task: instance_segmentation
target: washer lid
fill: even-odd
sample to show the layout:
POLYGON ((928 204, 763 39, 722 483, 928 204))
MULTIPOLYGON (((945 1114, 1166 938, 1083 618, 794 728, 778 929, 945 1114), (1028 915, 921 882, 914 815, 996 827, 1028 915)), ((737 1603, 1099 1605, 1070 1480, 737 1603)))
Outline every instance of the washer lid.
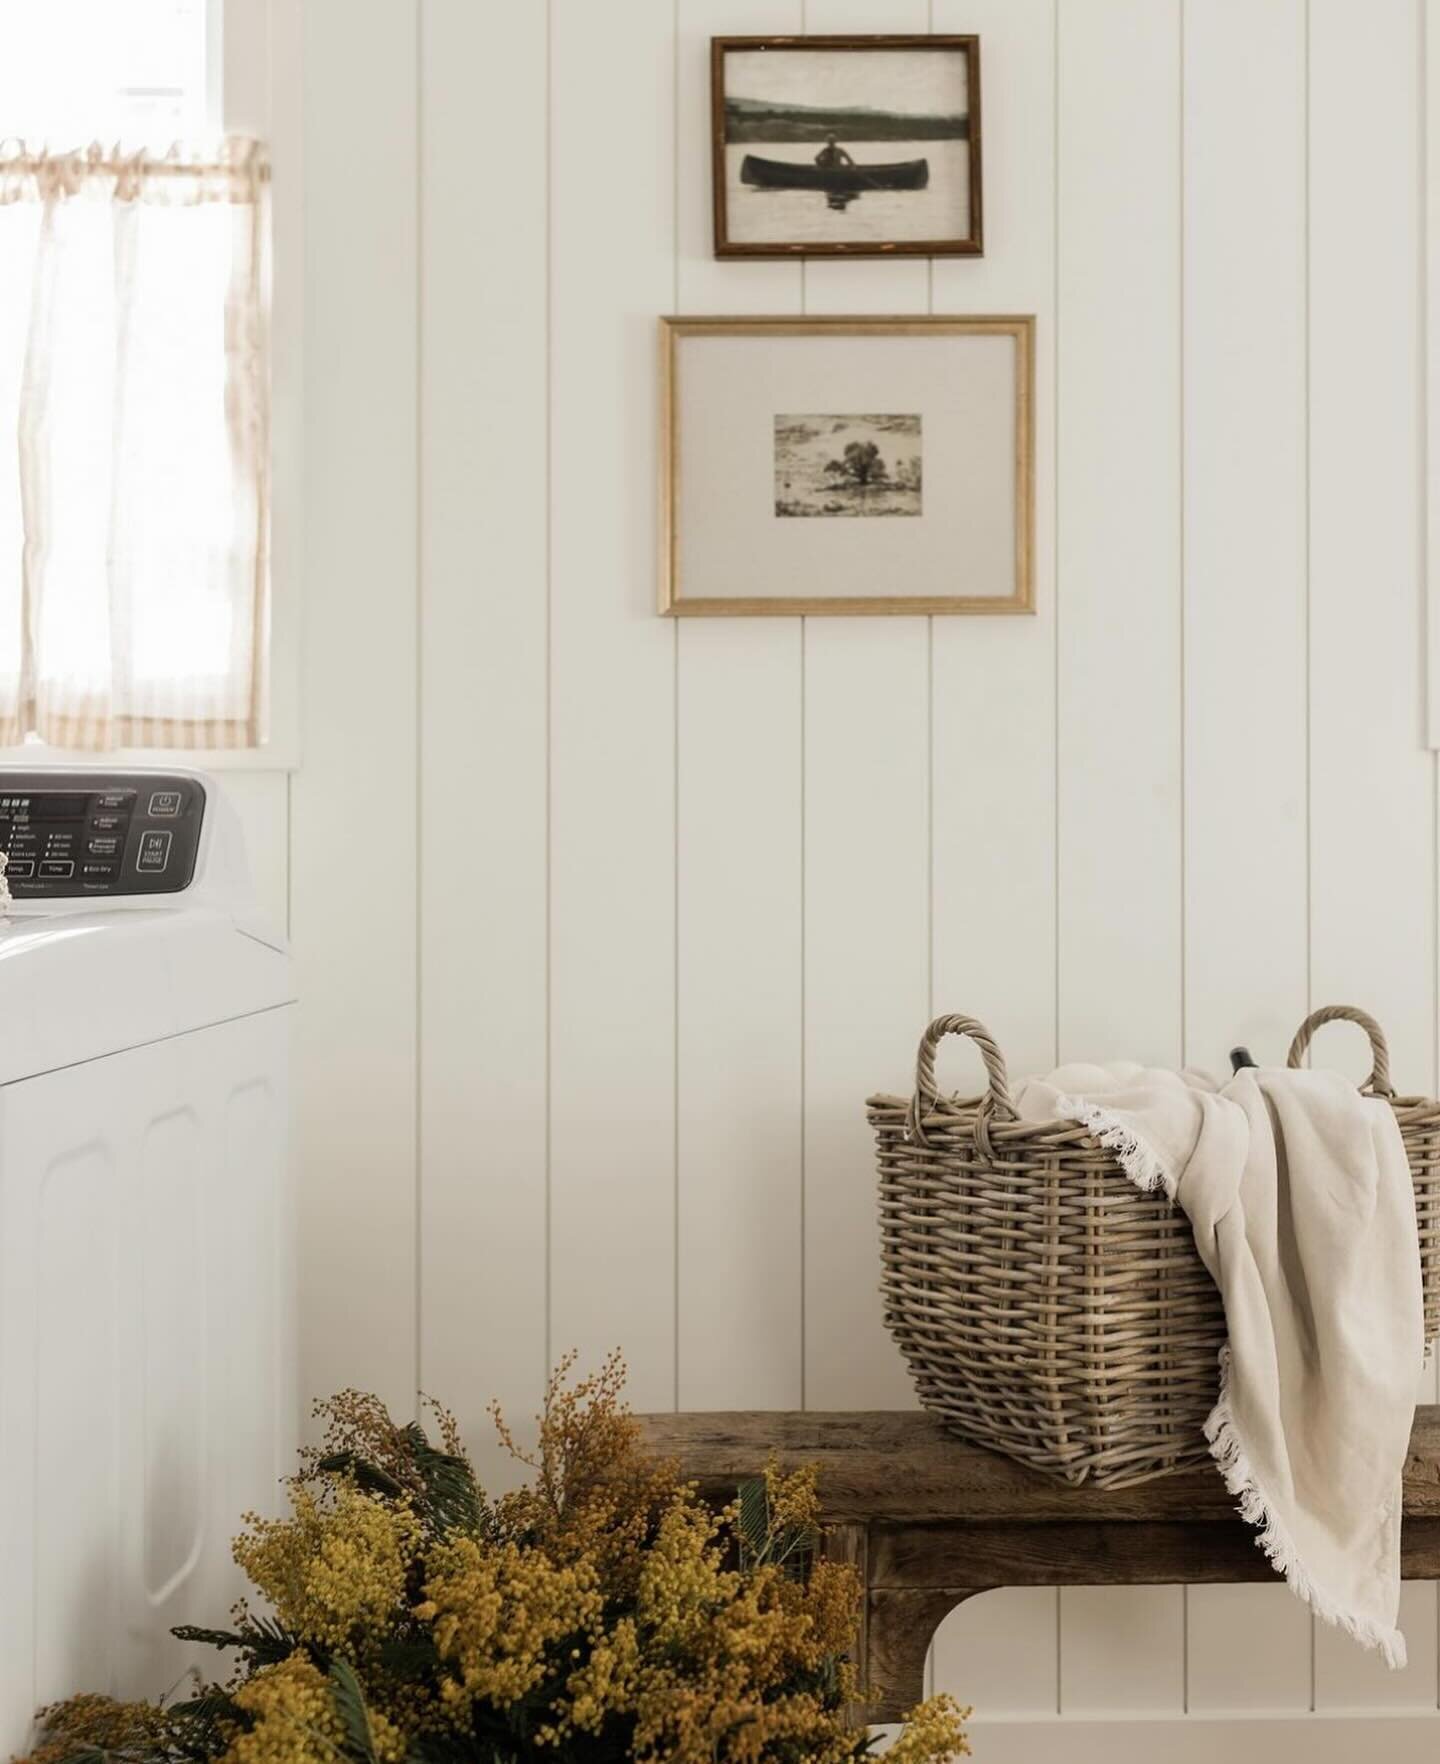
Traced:
POLYGON ((226 909, 198 905, 46 914, 36 911, 0 923, 0 1085, 293 1002, 295 995, 289 954, 248 931, 226 909))

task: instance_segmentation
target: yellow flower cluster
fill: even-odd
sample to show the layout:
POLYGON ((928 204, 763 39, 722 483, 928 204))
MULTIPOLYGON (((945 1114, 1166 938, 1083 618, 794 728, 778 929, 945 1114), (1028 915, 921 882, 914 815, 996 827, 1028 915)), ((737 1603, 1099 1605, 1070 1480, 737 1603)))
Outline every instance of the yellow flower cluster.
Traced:
POLYGON ((971 1750, 962 1725, 972 1711, 961 1707, 948 1695, 940 1694, 919 1705, 907 1715, 905 1726, 885 1755, 887 1764, 933 1764, 933 1760, 970 1755, 971 1750))
POLYGON ((341 1483, 332 1505, 326 1505, 302 1483, 292 1485, 292 1518, 279 1522, 246 1515, 248 1529, 233 1542, 233 1557, 272 1605, 280 1622, 296 1637, 329 1648, 345 1648, 378 1638, 403 1608, 407 1574, 421 1530, 407 1504, 377 1502, 349 1483, 341 1483))
POLYGON ((148 1748, 159 1748, 165 1739, 166 1721, 162 1707, 151 1703, 124 1703, 97 1693, 83 1693, 40 1711, 37 1721, 45 1737, 32 1753, 26 1764, 59 1764, 80 1754, 144 1755, 148 1748))
POLYGON ((674 1666, 656 1665, 638 1702, 631 1756, 641 1764, 706 1764, 721 1758, 728 1764, 759 1764, 759 1760, 800 1755, 810 1764, 841 1764, 855 1755, 857 1737, 811 1693, 798 1691, 761 1698, 739 1662, 731 1662, 701 1674, 674 1666))
MULTIPOLYGON (((236 1706, 254 1721, 248 1729, 237 1729, 217 1764, 309 1764, 348 1757, 345 1728, 335 1704, 332 1687, 325 1675, 301 1653, 295 1653, 279 1664, 260 1669, 233 1693, 236 1706)), ((383 1715, 370 1710, 367 1715, 374 1752, 382 1764, 399 1764, 406 1754, 405 1740, 383 1715)))
POLYGON ((783 1473, 773 1456, 766 1467, 764 1477, 772 1537, 791 1531, 813 1535, 819 1527, 820 1513, 817 1474, 814 1466, 805 1466, 789 1474, 783 1473))
MULTIPOLYGON (((835 1658, 853 1640, 859 1585, 851 1568, 821 1560, 803 1582, 769 1564, 744 1573, 725 1567, 721 1527, 713 1515, 680 1490, 663 1512, 639 1572, 633 1611, 595 1641, 588 1660, 569 1676, 552 1737, 599 1731, 609 1716, 634 1718, 632 1753, 637 1761, 668 1759, 677 1764, 749 1763, 797 1750, 815 1764, 835 1764, 854 1756, 856 1737, 827 1705, 808 1690, 786 1694, 785 1685, 798 1674, 816 1674, 832 1661, 841 1700, 853 1695, 853 1673, 835 1658)), ((804 1475, 773 1482, 771 1520, 774 1532, 813 1521, 814 1479, 804 1475)))
POLYGON ((429 1558, 424 1601, 413 1614, 432 1627, 437 1652, 454 1671, 441 1681, 441 1697, 454 1706, 482 1700, 503 1708, 516 1702, 546 1677, 548 1652, 567 1639, 593 1635, 600 1627, 604 1604, 595 1570, 584 1563, 556 1567, 541 1551, 463 1537, 438 1547, 429 1558))
MULTIPOLYGON (((722 1570, 709 1582, 718 1599, 694 1621, 683 1616, 686 1596, 704 1591, 714 1560, 698 1564, 692 1559, 688 1568, 671 1563, 658 1578, 664 1595, 658 1600, 643 1598, 636 1609, 658 1625, 647 1636, 642 1625, 642 1665, 634 1676, 635 1757, 695 1764, 717 1757, 744 1764, 797 1749, 817 1764, 849 1757, 855 1741, 834 1709, 807 1690, 786 1692, 796 1677, 818 1673, 837 1651, 829 1634, 837 1610, 844 1610, 844 1641, 853 1638, 857 1588, 853 1571, 835 1564, 818 1564, 809 1582, 798 1582, 768 1564, 744 1575, 722 1570), (820 1594, 812 1608, 812 1587, 820 1594)), ((848 1667, 836 1664, 837 1684, 843 1696, 854 1689, 848 1667)), ((698 1551, 700 1531, 688 1527, 678 1532, 698 1551)))
POLYGON ((692 1646, 734 1596, 740 1576, 722 1569, 720 1551, 713 1541, 717 1524, 706 1508, 677 1500, 662 1515, 658 1530, 640 1570, 635 1605, 637 1625, 657 1649, 665 1651, 692 1646))
POLYGON ((568 1676, 566 1687, 569 1707, 562 1707, 558 1720, 552 1724, 546 1739, 557 1739, 569 1732, 599 1733, 608 1717, 635 1709, 641 1673, 641 1647, 634 1617, 620 1617, 609 1631, 594 1638, 588 1661, 568 1676))
POLYGON ((596 1570, 613 1598, 629 1597, 643 1565, 655 1519, 680 1487, 674 1464, 650 1458, 641 1450, 639 1428, 621 1400, 626 1368, 619 1354, 610 1354, 597 1373, 569 1383, 575 1355, 566 1355, 549 1381, 535 1451, 522 1450, 496 1404, 490 1410, 502 1444, 534 1473, 532 1484, 502 1496, 495 1506, 499 1532, 540 1548, 558 1562, 586 1561, 596 1570))
MULTIPOLYGON (((209 1632, 208 1639, 240 1650, 236 1676, 187 1709, 80 1697, 47 1712, 33 1764, 75 1764, 99 1754, 140 1764, 450 1764, 466 1758, 533 1764, 625 1757, 635 1764, 863 1764, 868 1741, 847 1719, 859 1692, 851 1663, 861 1589, 854 1569, 819 1555, 820 1509, 814 1473, 767 1467, 762 1491, 748 1487, 731 1510, 713 1514, 671 1466, 648 1460, 620 1395, 624 1366, 614 1357, 593 1378, 568 1386, 568 1361, 550 1386, 533 1453, 531 1487, 489 1502, 474 1482, 452 1418, 438 1411, 440 1450, 415 1423, 396 1424, 377 1400, 351 1390, 319 1407, 326 1434, 290 1485, 291 1517, 280 1522, 249 1515, 233 1554, 273 1610, 274 1623, 238 1609, 235 1633, 209 1632)), ((940 1697, 917 1708, 887 1756, 887 1764, 936 1764, 967 1751, 960 1708, 940 1697)))

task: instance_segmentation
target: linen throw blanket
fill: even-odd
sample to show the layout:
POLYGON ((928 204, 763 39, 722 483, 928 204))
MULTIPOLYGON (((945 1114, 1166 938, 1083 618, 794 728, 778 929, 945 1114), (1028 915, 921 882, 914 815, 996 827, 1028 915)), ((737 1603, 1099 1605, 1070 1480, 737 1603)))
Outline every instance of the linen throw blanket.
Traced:
POLYGON ((1389 1103, 1362 1095, 1340 1075, 1323 1071, 1245 1068, 1220 1090, 1208 1077, 1127 1066, 1071 1066, 1023 1085, 1015 1102, 1025 1120, 1073 1119, 1090 1129, 1142 1191, 1162 1190, 1188 1214, 1199 1253, 1222 1294, 1229 1340, 1222 1354, 1219 1398, 1205 1429, 1213 1457, 1270 1562, 1317 1614, 1381 1653, 1392 1668, 1405 1665, 1405 1643, 1398 1626, 1402 1478, 1424 1352, 1422 1298, 1413 1189, 1403 1142, 1389 1103))

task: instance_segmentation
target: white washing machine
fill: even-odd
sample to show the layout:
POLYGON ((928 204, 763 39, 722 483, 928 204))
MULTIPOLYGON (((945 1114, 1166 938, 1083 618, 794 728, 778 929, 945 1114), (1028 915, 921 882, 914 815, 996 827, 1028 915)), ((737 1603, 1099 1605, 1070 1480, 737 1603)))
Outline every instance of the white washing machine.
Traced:
POLYGON ((14 907, 0 926, 0 1758, 24 1747, 35 1707, 78 1689, 153 1695, 172 1685, 199 1654, 168 1637, 171 1623, 224 1623, 239 1585, 227 1546, 243 1509, 277 1510, 277 1478, 291 1469, 296 1438, 288 1058, 294 987, 284 940, 256 920, 238 826, 217 785, 195 772, 0 771, 0 848, 7 850, 14 907))

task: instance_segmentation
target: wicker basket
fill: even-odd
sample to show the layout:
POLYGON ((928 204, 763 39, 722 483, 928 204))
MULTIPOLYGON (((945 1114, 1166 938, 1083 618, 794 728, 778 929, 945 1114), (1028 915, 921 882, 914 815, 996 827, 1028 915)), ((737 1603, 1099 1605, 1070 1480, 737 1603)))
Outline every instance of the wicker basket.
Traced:
MULTIPOLYGON (((920 1045, 914 1098, 873 1097, 867 1107, 878 1143, 885 1318, 909 1364, 922 1404, 956 1433, 1073 1482, 1124 1487, 1208 1461, 1201 1428, 1217 1396, 1217 1354, 1226 1333, 1219 1296, 1194 1247, 1189 1220, 1162 1195, 1142 1194, 1084 1128, 1070 1121, 1024 1122, 1015 1115, 1002 1054, 984 1026, 967 1016, 945 1016, 930 1025, 920 1045), (935 1086, 936 1046, 950 1033, 971 1037, 983 1057, 990 1085, 979 1099, 940 1098, 935 1086)), ((1440 1332, 1440 1103, 1393 1094, 1384 1035, 1371 1017, 1348 1007, 1329 1007, 1306 1019, 1290 1048, 1289 1065, 1299 1066, 1315 1029, 1337 1018, 1359 1023, 1370 1036, 1374 1068, 1362 1089, 1392 1102, 1416 1183, 1427 1339, 1440 1332)))

